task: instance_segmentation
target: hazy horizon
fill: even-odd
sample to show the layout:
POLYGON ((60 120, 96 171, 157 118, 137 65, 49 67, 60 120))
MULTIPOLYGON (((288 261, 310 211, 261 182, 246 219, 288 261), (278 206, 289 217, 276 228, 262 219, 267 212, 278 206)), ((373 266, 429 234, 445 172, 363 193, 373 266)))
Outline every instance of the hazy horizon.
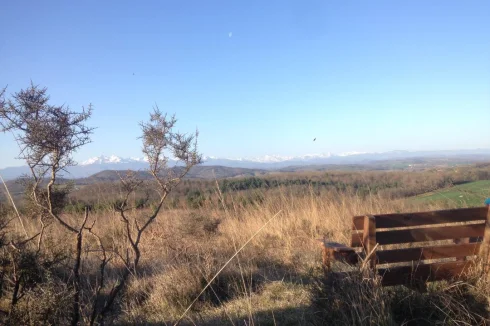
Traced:
MULTIPOLYGON (((439 153, 452 152, 456 153, 467 152, 472 153, 468 155, 477 155, 481 152, 484 152, 484 155, 490 155, 490 148, 471 148, 467 149, 439 149, 419 151, 411 151, 400 149, 396 149, 379 152, 348 152, 334 153, 330 152, 322 153, 306 153, 302 155, 281 155, 269 154, 261 156, 237 156, 239 157, 224 156, 204 155, 204 159, 237 161, 240 160, 265 163, 273 163, 274 160, 266 160, 267 157, 273 158, 277 158, 279 163, 280 162, 308 157, 327 158, 329 155, 333 157, 342 157, 362 155, 377 155, 388 154, 398 152, 435 154, 439 153)), ((122 160, 132 159, 140 162, 144 160, 144 154, 133 156, 122 156, 115 153, 103 153, 98 155, 93 155, 82 159, 75 162, 76 165, 91 165, 90 160, 103 157, 108 158, 114 156, 122 160)), ((4 165, 2 160, 0 162, 0 169, 26 166, 25 161, 20 159, 14 161, 18 164, 8 165, 4 165)), ((455 157, 459 155, 458 153, 455 157)))

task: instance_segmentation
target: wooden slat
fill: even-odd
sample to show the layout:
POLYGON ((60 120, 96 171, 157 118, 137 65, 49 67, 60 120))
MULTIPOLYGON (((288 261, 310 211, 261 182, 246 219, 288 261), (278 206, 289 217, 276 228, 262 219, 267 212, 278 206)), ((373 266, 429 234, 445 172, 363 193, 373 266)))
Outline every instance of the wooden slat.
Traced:
POLYGON ((480 247, 480 243, 469 243, 465 244, 456 244, 428 247, 408 248, 404 249, 384 250, 377 252, 377 260, 378 264, 393 263, 434 259, 457 257, 463 257, 477 255, 480 247))
MULTIPOLYGON (((482 237, 485 229, 485 223, 479 224, 463 225, 427 228, 419 228, 406 230, 386 231, 376 231, 376 242, 381 245, 406 243, 455 239, 467 237, 482 237)), ((362 235, 353 233, 351 240, 352 242, 351 247, 360 247, 362 242, 358 241, 362 235)))
POLYGON ((332 261, 341 261, 345 262, 349 264, 356 264, 358 261, 358 256, 353 248, 351 248, 339 243, 323 241, 322 245, 323 249, 323 265, 328 273, 331 268, 332 261))
MULTIPOLYGON (((386 228, 401 227, 440 224, 445 223, 464 222, 484 220, 486 219, 488 209, 485 207, 479 207, 475 208, 470 208, 446 210, 412 213, 391 214, 375 215, 377 228, 386 228)), ((363 216, 355 216, 353 219, 353 230, 363 230, 363 216)))
POLYGON ((441 263, 416 265, 412 266, 395 267, 388 269, 379 269, 378 272, 382 277, 382 285, 385 286, 399 285, 403 284, 407 285, 420 282, 433 281, 445 279, 450 279, 454 277, 458 277, 467 272, 472 265, 472 261, 458 261, 454 262, 447 262, 441 263))
POLYGON ((338 252, 345 251, 353 251, 353 249, 343 244, 334 242, 329 242, 325 241, 322 238, 321 242, 321 245, 326 248, 330 249, 334 251, 340 251, 338 252))

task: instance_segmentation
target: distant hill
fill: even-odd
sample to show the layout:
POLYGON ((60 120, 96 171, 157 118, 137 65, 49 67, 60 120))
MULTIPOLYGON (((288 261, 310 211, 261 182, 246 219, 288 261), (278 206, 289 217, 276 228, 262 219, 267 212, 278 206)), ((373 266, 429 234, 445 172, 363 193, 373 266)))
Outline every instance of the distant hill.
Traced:
MULTIPOLYGON (((216 179, 239 177, 259 176, 271 172, 266 170, 239 168, 219 166, 194 166, 188 173, 185 178, 188 179, 216 179)), ((123 177, 128 170, 104 170, 87 177, 70 179, 66 178, 58 178, 57 183, 61 184, 73 181, 75 185, 88 185, 106 182, 114 182, 120 180, 120 175, 123 177)), ((14 179, 6 181, 6 184, 12 196, 17 197, 22 195, 24 187, 19 180, 14 179)), ((149 180, 153 178, 147 171, 141 170, 140 171, 136 171, 138 178, 149 180)), ((0 201, 5 200, 6 198, 5 189, 3 184, 0 189, 0 201)), ((174 167, 173 169, 178 171, 183 169, 183 167, 174 167)))
MULTIPOLYGON (((291 157, 272 156, 268 155, 257 158, 243 158, 233 159, 225 158, 205 157, 203 163, 199 166, 203 170, 195 170, 195 178, 212 178, 211 170, 214 169, 217 177, 230 177, 229 172, 234 170, 221 170, 218 166, 233 169, 243 169, 244 175, 249 175, 250 170, 293 170, 297 169, 304 170, 340 169, 345 165, 347 169, 356 168, 360 165, 378 169, 396 169, 407 168, 411 163, 432 165, 437 164, 450 164, 447 162, 454 162, 458 164, 467 164, 490 161, 490 149, 477 149, 473 150, 433 151, 418 152, 402 151, 394 151, 379 153, 349 153, 333 154, 329 153, 291 157)), ((149 167, 144 158, 121 158, 115 155, 107 156, 102 155, 83 162, 76 166, 70 167, 64 177, 73 179, 89 177, 99 172, 107 170, 143 170, 149 167)), ((0 175, 6 180, 11 180, 29 172, 27 166, 0 168, 0 175)), ((178 167, 178 162, 170 160, 169 165, 178 167)), ((241 174, 240 170, 235 170, 232 175, 241 174)))
MULTIPOLYGON (((240 177, 259 176, 271 172, 266 170, 228 167, 220 166, 194 166, 188 173, 185 178, 188 179, 218 179, 236 177, 240 177)), ((121 180, 119 176, 124 176, 128 170, 104 170, 84 178, 75 178, 71 179, 67 178, 58 178, 57 183, 64 183, 72 181, 76 184, 84 185, 88 184, 92 184, 100 182, 109 182, 121 180)), ((17 193, 24 188, 19 180, 8 180, 6 182, 7 186, 12 193, 17 193)), ((136 171, 138 178, 144 179, 151 179, 153 178, 150 173, 144 170, 136 171)), ((184 167, 174 167, 175 172, 179 172, 184 167)), ((5 191, 2 188, 0 191, 5 191)))
MULTIPOLYGON (((185 178, 188 179, 212 179, 216 178, 218 179, 244 176, 258 176, 270 172, 266 170, 254 169, 238 168, 219 166, 194 166, 188 173, 185 178)), ((90 184, 99 182, 116 181, 120 179, 120 176, 124 176, 127 170, 105 170, 84 178, 75 179, 77 184, 90 184)), ((138 178, 145 179, 151 179, 153 178, 149 172, 145 171, 136 171, 138 178)), ((174 167, 173 169, 176 173, 183 169, 183 167, 174 167)))
POLYGON ((304 165, 290 166, 278 169, 277 171, 282 172, 320 171, 351 171, 400 170, 418 171, 431 168, 448 167, 463 165, 475 164, 476 161, 480 165, 490 164, 483 160, 467 158, 430 158, 416 157, 412 158, 387 160, 380 160, 367 163, 349 164, 331 164, 309 165, 304 165))

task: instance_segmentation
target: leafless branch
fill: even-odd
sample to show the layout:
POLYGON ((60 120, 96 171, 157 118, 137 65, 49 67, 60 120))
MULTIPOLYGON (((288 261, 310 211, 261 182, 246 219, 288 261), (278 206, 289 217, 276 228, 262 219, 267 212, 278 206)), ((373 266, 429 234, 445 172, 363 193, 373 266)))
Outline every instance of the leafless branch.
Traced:
POLYGON ((177 121, 175 116, 168 116, 155 107, 148 122, 140 123, 143 135, 141 137, 143 144, 142 150, 149 162, 149 172, 157 184, 160 197, 153 211, 140 222, 136 216, 131 218, 126 213, 128 209, 128 198, 143 182, 138 180, 135 173, 127 173, 125 177, 120 177, 122 187, 125 192, 124 198, 120 206, 116 208, 125 227, 125 231, 132 253, 131 262, 127 253, 127 267, 116 286, 112 288, 104 306, 99 314, 99 320, 103 320, 105 316, 109 311, 117 296, 124 290, 127 280, 131 274, 136 273, 141 255, 139 246, 145 232, 158 215, 168 195, 174 187, 178 185, 193 166, 201 163, 203 157, 198 153, 197 146, 198 131, 192 135, 182 134, 173 130, 177 121), (179 166, 169 168, 170 155, 179 162, 179 166))

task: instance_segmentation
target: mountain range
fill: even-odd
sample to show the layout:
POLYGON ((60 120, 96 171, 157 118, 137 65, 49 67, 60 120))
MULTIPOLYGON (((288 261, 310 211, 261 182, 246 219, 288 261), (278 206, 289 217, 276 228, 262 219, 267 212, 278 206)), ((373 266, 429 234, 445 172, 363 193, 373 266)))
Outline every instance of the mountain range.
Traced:
MULTIPOLYGON (((270 155, 254 158, 220 158, 209 156, 203 158, 204 162, 201 166, 219 166, 237 168, 268 170, 276 170, 295 167, 326 165, 370 164, 382 161, 401 160, 440 159, 471 163, 490 160, 490 149, 476 149, 474 150, 421 151, 405 151, 401 150, 377 153, 371 153, 353 152, 337 154, 328 153, 299 156, 278 156, 270 155)), ((145 170, 148 166, 146 158, 122 158, 115 155, 107 156, 101 155, 82 162, 75 166, 68 168, 68 178, 84 178, 102 171, 109 170, 145 170)), ((29 172, 27 166, 0 168, 0 175, 6 180, 14 179, 29 172)), ((179 165, 177 161, 170 160, 169 166, 179 165)))

